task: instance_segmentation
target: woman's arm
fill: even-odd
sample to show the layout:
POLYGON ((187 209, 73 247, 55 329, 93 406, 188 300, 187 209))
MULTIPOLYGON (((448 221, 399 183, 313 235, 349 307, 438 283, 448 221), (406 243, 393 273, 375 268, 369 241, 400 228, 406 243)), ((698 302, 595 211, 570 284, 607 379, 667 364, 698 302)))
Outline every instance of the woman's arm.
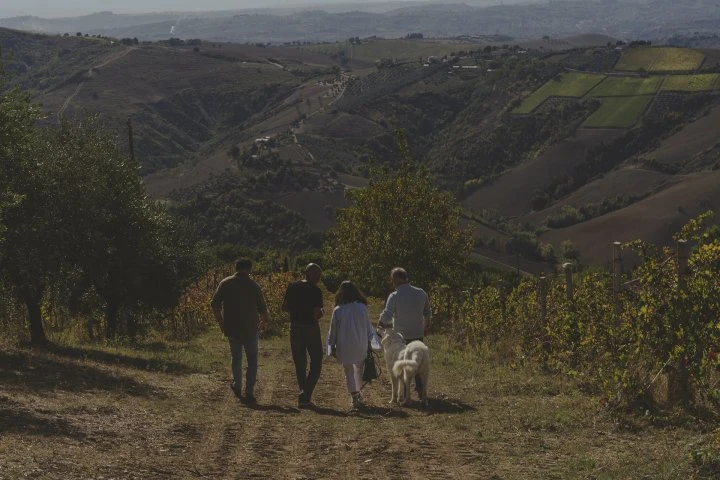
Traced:
POLYGON ((326 354, 329 355, 335 356, 336 348, 337 337, 338 321, 338 308, 335 308, 333 311, 330 324, 330 328, 328 332, 326 344, 326 354))

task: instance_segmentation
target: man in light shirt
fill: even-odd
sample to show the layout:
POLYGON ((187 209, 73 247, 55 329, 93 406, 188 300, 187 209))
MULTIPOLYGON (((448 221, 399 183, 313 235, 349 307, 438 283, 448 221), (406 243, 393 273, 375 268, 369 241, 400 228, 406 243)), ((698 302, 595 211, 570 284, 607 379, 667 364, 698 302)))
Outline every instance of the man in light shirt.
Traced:
MULTIPOLYGON (((416 340, 422 341, 429 332, 430 323, 432 315, 429 299, 425 291, 411 285, 406 270, 400 267, 396 267, 391 270, 391 280, 395 289, 388 297, 385 308, 381 314, 378 323, 380 327, 391 327, 403 336, 406 344, 416 340)), ((416 391, 421 392, 422 385, 420 377, 416 375, 415 382, 416 391)))

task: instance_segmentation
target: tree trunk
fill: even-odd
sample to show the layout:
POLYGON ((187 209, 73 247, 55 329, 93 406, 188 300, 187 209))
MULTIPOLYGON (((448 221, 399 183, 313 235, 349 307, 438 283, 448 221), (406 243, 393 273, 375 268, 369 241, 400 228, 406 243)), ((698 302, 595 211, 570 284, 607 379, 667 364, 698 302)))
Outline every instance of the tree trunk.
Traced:
POLYGON ((690 376, 690 372, 682 359, 676 363, 668 375, 668 400, 670 404, 677 404, 686 405, 692 402, 694 399, 692 382, 690 376))
POLYGON ((134 313, 130 315, 127 315, 126 327, 128 336, 131 340, 135 340, 137 333, 137 319, 134 313))
POLYGON ((41 346, 47 344, 47 338, 45 334, 44 329, 41 310, 42 290, 38 293, 28 294, 23 296, 23 300, 28 310, 28 316, 31 340, 31 345, 41 346))
POLYGON ((107 339, 114 339, 117 334, 117 326, 119 307, 113 302, 108 302, 105 310, 106 330, 106 335, 107 339))

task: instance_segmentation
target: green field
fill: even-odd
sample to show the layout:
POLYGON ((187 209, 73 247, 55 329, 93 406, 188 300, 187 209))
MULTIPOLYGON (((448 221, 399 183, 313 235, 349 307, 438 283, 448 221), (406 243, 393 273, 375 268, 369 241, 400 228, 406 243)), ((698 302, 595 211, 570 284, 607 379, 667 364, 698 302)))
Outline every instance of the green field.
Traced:
POLYGON ((512 113, 519 114, 526 114, 530 113, 543 103, 547 97, 553 96, 570 97, 582 97, 605 78, 605 75, 597 74, 573 73, 566 73, 558 76, 546 83, 532 94, 524 99, 520 106, 513 110, 512 113))
POLYGON ((643 96, 621 97, 608 97, 603 99, 601 107, 588 117, 582 125, 583 127, 608 128, 628 128, 633 126, 638 120, 653 99, 653 95, 647 95, 643 96))
POLYGON ((594 97, 606 97, 623 96, 646 95, 654 94, 657 90, 662 80, 662 77, 656 76, 644 78, 638 77, 613 77, 611 75, 589 92, 587 96, 594 97))
POLYGON ((707 91, 720 88, 720 74, 716 73, 711 73, 707 74, 683 75, 673 75, 666 78, 661 87, 661 91, 699 92, 702 91, 707 91))
POLYGON ((646 71, 680 71, 693 70, 699 68, 704 60, 705 54, 695 50, 686 48, 670 47, 648 47, 646 48, 631 48, 624 51, 620 59, 615 67, 616 70, 637 71, 642 69, 646 71))
POLYGON ((398 60, 417 60, 421 57, 435 56, 440 57, 462 50, 476 50, 481 48, 485 45, 467 43, 459 44, 445 43, 437 41, 394 39, 375 39, 371 40, 365 40, 359 45, 352 45, 348 42, 340 42, 332 44, 324 44, 301 47, 306 50, 329 55, 336 55, 343 51, 346 57, 359 60, 374 62, 382 58, 394 58, 398 60))

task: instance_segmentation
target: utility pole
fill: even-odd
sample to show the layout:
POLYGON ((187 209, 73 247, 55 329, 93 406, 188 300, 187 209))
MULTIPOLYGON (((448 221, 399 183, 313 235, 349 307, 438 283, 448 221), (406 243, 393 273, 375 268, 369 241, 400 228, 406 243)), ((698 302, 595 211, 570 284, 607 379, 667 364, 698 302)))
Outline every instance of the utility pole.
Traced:
POLYGON ((131 117, 129 115, 127 122, 128 129, 129 143, 130 156, 133 163, 136 163, 135 154, 134 143, 134 139, 132 125, 131 117))

